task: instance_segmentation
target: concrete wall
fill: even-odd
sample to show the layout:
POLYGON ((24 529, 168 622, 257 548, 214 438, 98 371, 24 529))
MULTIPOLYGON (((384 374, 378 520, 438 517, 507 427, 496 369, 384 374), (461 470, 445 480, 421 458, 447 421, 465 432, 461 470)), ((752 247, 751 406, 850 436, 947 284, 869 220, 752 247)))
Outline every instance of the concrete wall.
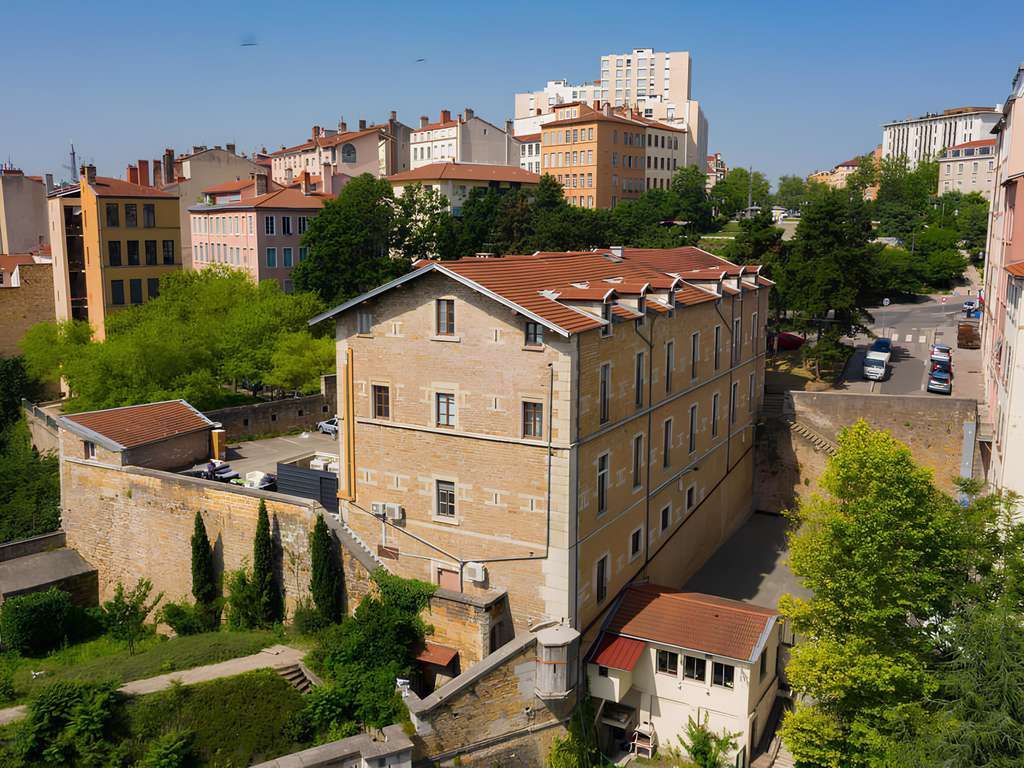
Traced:
POLYGON ((0 172, 0 253, 11 254, 26 253, 39 246, 49 242, 47 223, 46 190, 42 181, 24 176, 20 171, 5 171, 0 172))
POLYGON ((128 465, 173 471, 188 468, 211 458, 211 443, 210 428, 174 437, 163 441, 128 450, 123 453, 123 463, 128 465))
POLYGON ((374 733, 365 732, 348 738, 318 746, 255 765, 254 768, 348 768, 360 768, 371 765, 375 768, 411 768, 413 744, 403 731, 402 726, 397 724, 385 727, 374 733))
POLYGON ((62 530, 50 533, 0 544, 0 563, 17 558, 61 548, 65 546, 65 535, 62 530))
POLYGON ((51 321, 55 318, 52 269, 52 264, 44 263, 35 263, 19 265, 20 286, 0 288, 0 356, 14 356, 20 354, 19 343, 29 328, 39 322, 51 321))
POLYGON ((31 435, 32 444, 39 453, 57 452, 59 448, 58 428, 54 419, 37 406, 31 405, 22 410, 31 435))
POLYGON ((510 766, 543 766, 553 737, 565 734, 563 724, 575 701, 571 699, 551 707, 535 696, 536 638, 528 633, 516 638, 424 699, 409 693, 406 701, 416 732, 412 739, 415 745, 414 757, 418 763, 451 765, 510 766))
POLYGON ((299 398, 292 398, 212 410, 205 413, 208 418, 221 424, 229 441, 242 439, 257 435, 266 436, 286 433, 298 429, 314 429, 319 421, 332 418, 337 410, 337 390, 335 382, 336 377, 332 374, 321 378, 321 393, 299 398))

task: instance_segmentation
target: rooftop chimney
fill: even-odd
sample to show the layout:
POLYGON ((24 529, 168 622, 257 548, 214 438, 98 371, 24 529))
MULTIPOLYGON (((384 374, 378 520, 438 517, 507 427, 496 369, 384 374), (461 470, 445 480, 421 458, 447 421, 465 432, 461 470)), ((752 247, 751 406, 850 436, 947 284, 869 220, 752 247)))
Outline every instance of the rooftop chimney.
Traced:
POLYGON ((152 182, 154 187, 158 187, 164 183, 163 177, 162 164, 161 160, 155 158, 152 162, 152 182))
POLYGON ((429 123, 429 118, 426 116, 420 116, 419 121, 419 125, 420 129, 425 128, 429 123))
POLYGON ((236 145, 233 143, 227 143, 225 146, 226 151, 232 154, 236 154, 236 145))
POLYGON ((339 120, 338 129, 339 133, 343 133, 347 132, 347 123, 343 118, 339 120))
POLYGON ((253 172, 250 176, 254 183, 255 189, 255 196, 259 196, 267 193, 267 178, 266 174, 253 172))
POLYGON ((514 136, 514 124, 512 119, 506 119, 505 124, 505 130, 506 134, 510 137, 514 136))
POLYGON ((312 138, 315 139, 321 136, 321 126, 317 125, 313 125, 312 130, 312 138))
POLYGON ((304 196, 308 196, 311 192, 310 185, 310 175, 308 171, 303 171, 300 175, 299 179, 300 189, 304 196))
POLYGON ((610 103, 603 103, 602 111, 605 116, 611 116, 612 110, 610 103))
POLYGON ((139 184, 139 177, 138 168, 133 165, 128 165, 126 171, 126 177, 127 181, 133 184, 139 184))
POLYGON ((360 130, 365 130, 367 126, 367 123, 366 119, 361 119, 358 121, 359 129, 360 130))
POLYGON ((321 189, 320 191, 327 195, 333 195, 333 169, 331 165, 326 162, 322 164, 321 171, 321 189))
POLYGON ((138 160, 139 178, 139 183, 144 186, 151 186, 149 160, 138 160))
POLYGON ((174 150, 171 148, 166 148, 164 152, 163 169, 163 179, 165 184, 171 184, 174 180, 174 150))
POLYGON ((44 175, 45 185, 46 191, 48 194, 54 190, 54 182, 52 173, 47 173, 44 175))
POLYGON ((389 119, 392 121, 396 121, 397 119, 397 113, 395 110, 391 110, 389 115, 389 119))
POLYGON ((466 107, 464 110, 464 117, 465 121, 470 121, 474 116, 474 112, 472 108, 466 107))
POLYGON ((440 113, 440 122, 443 123, 451 122, 451 114, 449 110, 442 110, 440 113))
POLYGON ((96 179, 96 170, 95 165, 91 164, 86 165, 82 165, 80 169, 80 177, 84 177, 85 181, 90 184, 95 183, 96 179))

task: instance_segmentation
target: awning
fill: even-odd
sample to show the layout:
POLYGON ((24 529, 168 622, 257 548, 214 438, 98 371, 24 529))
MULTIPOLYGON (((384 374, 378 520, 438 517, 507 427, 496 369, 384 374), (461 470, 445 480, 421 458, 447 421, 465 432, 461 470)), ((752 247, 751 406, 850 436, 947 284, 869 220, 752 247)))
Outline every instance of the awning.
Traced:
POLYGON ((632 671, 636 665, 645 648, 646 644, 642 641, 607 633, 602 635, 590 656, 590 663, 605 667, 627 671, 632 671))
POLYGON ((444 667, 448 667, 458 654, 458 650, 430 642, 426 642, 425 647, 416 657, 417 661, 444 667))

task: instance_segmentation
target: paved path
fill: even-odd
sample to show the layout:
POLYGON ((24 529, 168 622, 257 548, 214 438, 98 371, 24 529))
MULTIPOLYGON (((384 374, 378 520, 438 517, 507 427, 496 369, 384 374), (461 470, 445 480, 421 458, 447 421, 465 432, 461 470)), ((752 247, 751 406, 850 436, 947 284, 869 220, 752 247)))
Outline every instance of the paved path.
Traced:
MULTIPOLYGON (((221 678, 239 675, 250 671, 268 668, 274 669, 291 666, 301 661, 306 652, 288 646, 276 645, 267 648, 255 654, 208 665, 129 682, 120 687, 119 691, 128 695, 142 695, 156 692, 169 688, 174 680, 189 685, 221 678)), ((27 715, 27 706, 21 705, 0 710, 0 726, 22 719, 27 715)))

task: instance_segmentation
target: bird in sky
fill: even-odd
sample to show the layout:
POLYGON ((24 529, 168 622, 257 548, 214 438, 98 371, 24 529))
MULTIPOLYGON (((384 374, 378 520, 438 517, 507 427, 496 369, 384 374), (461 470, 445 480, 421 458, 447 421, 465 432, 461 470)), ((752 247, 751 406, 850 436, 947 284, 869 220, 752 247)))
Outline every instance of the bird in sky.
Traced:
POLYGON ((417 60, 416 58, 416 63, 426 62, 426 58, 418 58, 417 60))
POLYGON ((259 44, 253 36, 249 35, 244 38, 240 44, 240 47, 251 47, 256 46, 259 44))

